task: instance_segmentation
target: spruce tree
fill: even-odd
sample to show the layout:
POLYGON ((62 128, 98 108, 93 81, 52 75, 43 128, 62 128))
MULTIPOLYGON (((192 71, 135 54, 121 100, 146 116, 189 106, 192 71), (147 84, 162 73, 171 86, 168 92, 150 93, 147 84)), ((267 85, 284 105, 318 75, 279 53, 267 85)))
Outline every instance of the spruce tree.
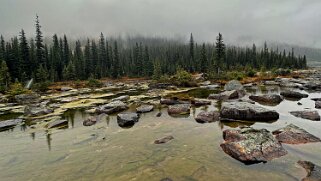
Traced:
POLYGON ((223 41, 223 37, 221 33, 220 32, 218 36, 217 36, 215 48, 216 50, 216 55, 217 67, 217 71, 218 73, 221 68, 222 68, 225 55, 225 45, 223 41))
POLYGON ((20 55, 21 59, 20 64, 20 75, 23 77, 20 77, 22 81, 23 80, 29 79, 32 71, 32 67, 30 67, 30 52, 27 40, 25 34, 24 30, 22 29, 20 33, 20 41, 19 45, 20 51, 20 55), (28 77, 25 77, 26 76, 28 77))
POLYGON ((189 54, 188 61, 189 59, 187 66, 189 67, 187 67, 190 72, 194 71, 195 56, 194 51, 194 39, 192 34, 192 32, 190 36, 189 47, 189 54))
POLYGON ((208 67, 207 62, 208 61, 207 58, 206 47, 205 43, 203 43, 201 51, 200 64, 200 71, 204 73, 207 72, 207 65, 208 67))
POLYGON ((1 60, 0 71, 0 86, 1 90, 6 90, 8 88, 10 81, 10 76, 8 68, 6 62, 3 60, 1 60))
POLYGON ((41 26, 40 24, 38 15, 36 15, 36 25, 35 23, 36 29, 36 37, 35 41, 36 47, 35 45, 36 51, 36 62, 38 66, 43 65, 44 67, 45 61, 44 51, 43 36, 41 30, 41 26))
POLYGON ((112 74, 112 78, 118 78, 120 73, 119 70, 120 70, 119 59, 119 53, 117 43, 117 41, 115 41, 114 46, 114 50, 113 52, 114 56, 113 61, 113 66, 111 72, 112 72, 111 76, 112 74))

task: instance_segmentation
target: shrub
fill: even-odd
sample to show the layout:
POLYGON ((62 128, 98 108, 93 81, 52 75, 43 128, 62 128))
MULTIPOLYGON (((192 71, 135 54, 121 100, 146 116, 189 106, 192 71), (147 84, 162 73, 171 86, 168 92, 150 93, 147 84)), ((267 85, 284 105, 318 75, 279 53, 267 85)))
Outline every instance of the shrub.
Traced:
POLYGON ((174 76, 172 76, 171 80, 173 84, 174 84, 178 86, 191 87, 196 85, 195 80, 193 78, 192 74, 191 74, 188 72, 180 68, 179 68, 174 76))
POLYGON ((89 78, 86 84, 88 87, 94 88, 98 88, 103 86, 103 84, 98 80, 91 77, 92 78, 89 78))
POLYGON ((8 92, 7 92, 9 96, 13 97, 17 95, 31 93, 31 91, 27 89, 24 88, 21 83, 17 82, 12 84, 9 87, 9 88, 8 92))
POLYGON ((256 73, 253 69, 251 69, 247 71, 246 74, 248 77, 255 77, 256 73))
POLYGON ((49 86, 50 86, 51 83, 48 81, 43 82, 36 83, 31 87, 36 91, 44 92, 47 91, 49 86))

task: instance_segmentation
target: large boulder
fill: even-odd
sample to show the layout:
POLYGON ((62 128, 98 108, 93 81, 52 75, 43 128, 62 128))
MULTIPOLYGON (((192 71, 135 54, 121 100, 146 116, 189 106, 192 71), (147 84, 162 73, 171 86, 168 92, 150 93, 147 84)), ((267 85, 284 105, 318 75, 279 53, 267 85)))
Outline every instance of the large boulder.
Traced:
POLYGON ((295 115, 293 116, 298 117, 311 120, 314 121, 320 121, 320 116, 318 112, 316 111, 312 111, 304 110, 302 111, 291 111, 290 114, 295 115))
POLYGON ((132 127, 137 121, 138 123, 139 117, 140 116, 136 113, 122 113, 117 115, 117 122, 120 127, 132 127))
POLYGON ((154 110, 154 106, 152 105, 143 105, 141 106, 136 108, 136 112, 139 113, 145 113, 150 112, 154 110))
POLYGON ((264 104, 278 104, 283 101, 283 97, 279 95, 275 94, 271 94, 267 95, 253 95, 249 96, 249 100, 250 99, 256 102, 264 104))
POLYGON ((124 103, 121 101, 114 101, 112 102, 111 102, 105 105, 103 105, 97 108, 96 111, 98 113, 112 114, 115 113, 126 110, 127 108, 128 110, 128 106, 124 103))
POLYGON ((7 129, 7 128, 11 128, 22 123, 24 121, 21 119, 14 119, 10 120, 0 121, 0 130, 7 129))
POLYGON ((289 91, 290 90, 286 91, 282 91, 280 94, 285 97, 290 98, 292 98, 299 99, 308 97, 308 94, 306 94, 294 91, 289 91))
POLYGON ((321 181, 321 167, 317 165, 314 164, 314 163, 307 161, 298 161, 297 163, 305 169, 307 173, 306 177, 301 180, 303 181, 321 181))
POLYGON ((224 87, 225 92, 226 91, 239 90, 243 90, 244 88, 240 82, 236 80, 232 80, 228 82, 227 82, 224 87))
POLYGON ((46 106, 34 106, 28 105, 30 106, 26 106, 24 110, 24 115, 29 116, 39 116, 48 114, 53 112, 53 109, 45 107, 46 106))
POLYGON ((35 93, 30 93, 32 94, 23 94, 17 95, 15 96, 15 100, 20 104, 29 104, 36 103, 40 102, 40 95, 35 93))
POLYGON ((287 154, 287 152, 277 140, 273 136, 268 130, 264 129, 259 129, 259 130, 247 127, 239 130, 225 130, 223 133, 223 137, 225 141, 220 145, 224 152, 234 158, 246 164, 249 164, 262 162, 266 162, 279 157, 283 156, 287 154))
POLYGON ((275 135, 277 140, 282 143, 293 144, 302 144, 314 142, 321 142, 321 140, 317 137, 307 132, 307 131, 292 124, 290 124, 283 128, 273 131, 272 134, 275 135))
POLYGON ((172 105, 168 107, 168 114, 171 115, 181 115, 190 114, 190 105, 188 104, 178 104, 176 105, 172 105))
POLYGON ((259 121, 267 121, 276 120, 279 118, 279 114, 276 111, 267 109, 257 105, 246 102, 223 102, 222 105, 220 114, 221 118, 231 120, 238 120, 259 121))
POLYGON ((221 114, 217 111, 208 111, 210 112, 202 111, 204 112, 200 112, 195 119, 198 123, 209 123, 217 121, 219 121, 220 115, 221 114))

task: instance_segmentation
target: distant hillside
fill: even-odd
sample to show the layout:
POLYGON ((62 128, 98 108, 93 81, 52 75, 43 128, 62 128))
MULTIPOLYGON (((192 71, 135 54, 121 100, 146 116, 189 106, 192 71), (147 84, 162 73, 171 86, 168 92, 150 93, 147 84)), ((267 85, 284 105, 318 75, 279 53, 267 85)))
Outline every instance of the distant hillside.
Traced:
POLYGON ((288 52, 289 50, 290 52, 293 47, 294 49, 295 55, 302 55, 300 56, 306 55, 308 61, 308 65, 311 66, 321 66, 321 49, 317 48, 303 47, 295 45, 291 45, 283 43, 268 43, 269 47, 271 47, 274 49, 279 49, 279 51, 283 51, 284 49, 288 52))

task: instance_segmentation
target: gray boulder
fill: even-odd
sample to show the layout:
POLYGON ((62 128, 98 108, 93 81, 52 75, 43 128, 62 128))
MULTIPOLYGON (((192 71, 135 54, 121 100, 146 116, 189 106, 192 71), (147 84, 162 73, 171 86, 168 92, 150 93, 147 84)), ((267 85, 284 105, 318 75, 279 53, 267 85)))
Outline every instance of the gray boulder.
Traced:
POLYGON ((137 108, 136 107, 136 112, 139 113, 145 113, 150 112, 154 110, 154 106, 152 105, 143 105, 141 106, 137 108))
POLYGON ((130 99, 130 96, 128 95, 122 95, 124 96, 120 96, 116 98, 112 99, 112 101, 126 101, 130 99))
POLYGON ((306 94, 294 91, 282 91, 280 94, 285 97, 290 98, 294 98, 299 99, 308 97, 308 94, 306 94))
POLYGON ((223 134, 224 142, 220 145, 224 152, 234 158, 246 164, 250 164, 262 162, 266 162, 279 157, 283 156, 287 154, 287 152, 277 140, 273 136, 268 130, 264 129, 243 128, 239 130, 224 130, 223 134))
POLYGON ((276 120, 279 118, 279 114, 276 111, 267 109, 247 102, 224 102, 222 105, 220 114, 221 118, 229 120, 238 120, 259 121, 267 121, 276 120))
POLYGON ((225 91, 221 93, 217 94, 210 94, 208 98, 209 99, 223 100, 236 99, 243 97, 245 95, 245 91, 243 90, 232 90, 230 91, 225 91))
POLYGON ((204 112, 200 112, 195 119, 198 123, 209 123, 217 121, 219 121, 220 115, 221 114, 217 111, 208 111, 210 112, 202 111, 204 112))
POLYGON ((191 100, 191 104, 195 106, 198 106, 211 105, 211 101, 203 100, 191 100))
POLYGON ((293 111, 289 113, 293 115, 296 117, 298 117, 311 120, 314 121, 320 121, 320 116, 318 112, 316 111, 311 111, 306 110, 302 111, 293 111))
POLYGON ((112 114, 118 112, 123 111, 128 109, 128 106, 124 103, 121 101, 115 101, 111 102, 105 105, 103 105, 97 108, 96 111, 98 113, 112 114))
POLYGON ((188 104, 178 104, 176 105, 172 105, 168 107, 168 114, 171 115, 183 115, 190 114, 190 105, 188 104))
POLYGON ((293 144, 302 144, 314 142, 321 142, 321 140, 317 137, 307 132, 307 131, 292 124, 290 124, 283 128, 276 130, 272 132, 276 137, 277 140, 282 143, 293 144))
POLYGON ((225 84, 224 89, 226 91, 239 90, 243 90, 244 88, 240 82, 236 80, 233 80, 229 81, 229 82, 225 84))
POLYGON ((279 95, 275 94, 272 94, 268 95, 253 95, 249 96, 249 99, 253 100, 253 101, 265 104, 278 104, 283 101, 283 97, 279 95))
POLYGON ((120 127, 132 127, 137 121, 138 123, 139 117, 140 116, 136 113, 122 113, 117 115, 117 122, 120 127))

